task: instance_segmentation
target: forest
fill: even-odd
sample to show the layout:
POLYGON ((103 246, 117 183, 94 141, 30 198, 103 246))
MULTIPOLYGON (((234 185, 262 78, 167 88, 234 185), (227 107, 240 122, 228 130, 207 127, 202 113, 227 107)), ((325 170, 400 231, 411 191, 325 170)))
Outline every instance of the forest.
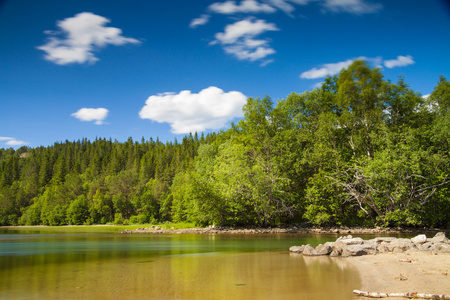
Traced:
POLYGON ((354 226, 401 226, 450 228, 450 82, 441 74, 432 93, 427 98, 410 89, 402 77, 395 84, 385 79, 380 69, 373 68, 363 61, 356 61, 337 75, 327 77, 321 87, 300 94, 293 93, 275 102, 269 97, 248 99, 243 109, 244 117, 228 129, 216 133, 187 135, 182 140, 164 143, 156 139, 134 141, 131 137, 125 142, 102 138, 60 142, 48 147, 0 149, 0 225, 32 225, 137 224, 169 222, 191 222, 198 225, 259 226, 264 227, 288 224, 306 223, 319 226, 345 225, 354 226))

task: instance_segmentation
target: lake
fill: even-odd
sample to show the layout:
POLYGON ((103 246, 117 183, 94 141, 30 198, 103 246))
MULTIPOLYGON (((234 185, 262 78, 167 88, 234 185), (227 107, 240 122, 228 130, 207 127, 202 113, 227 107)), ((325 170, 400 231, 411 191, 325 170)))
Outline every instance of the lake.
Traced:
POLYGON ((289 246, 309 243, 314 246, 327 241, 334 241, 338 235, 271 235, 198 235, 104 234, 82 233, 28 233, 5 230, 0 232, 0 299, 7 299, 272 299, 343 299, 355 299, 352 290, 360 288, 358 273, 343 258, 309 257, 288 253, 289 246))

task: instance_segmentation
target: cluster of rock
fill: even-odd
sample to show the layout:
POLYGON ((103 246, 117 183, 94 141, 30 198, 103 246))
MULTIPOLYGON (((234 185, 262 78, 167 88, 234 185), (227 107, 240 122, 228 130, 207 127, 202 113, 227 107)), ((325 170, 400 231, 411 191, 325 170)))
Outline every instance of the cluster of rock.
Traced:
MULTIPOLYGON (((422 230, 415 228, 391 228, 377 227, 373 228, 361 227, 349 227, 345 226, 337 227, 322 227, 318 228, 305 226, 304 224, 295 224, 297 225, 281 226, 267 228, 253 227, 243 227, 219 226, 211 225, 205 228, 189 228, 183 229, 165 228, 153 225, 149 227, 145 227, 134 230, 125 230, 120 233, 165 233, 182 234, 186 233, 191 234, 385 234, 406 233, 423 232, 423 228, 422 230)), ((427 229, 427 232, 435 233, 439 231, 432 229, 427 229)))
POLYGON ((430 251, 434 254, 446 253, 450 253, 450 240, 446 237, 444 232, 438 232, 433 238, 429 238, 424 234, 422 234, 410 239, 390 237, 379 237, 368 240, 364 240, 358 237, 353 237, 350 235, 344 237, 340 237, 334 242, 329 242, 319 245, 315 248, 309 244, 300 246, 292 246, 289 250, 294 253, 301 253, 307 256, 319 256, 328 255, 332 257, 342 256, 343 257, 369 255, 373 255, 378 253, 393 252, 400 253, 410 251, 430 251))
POLYGON ((134 230, 126 230, 119 232, 123 234, 132 233, 164 233, 169 231, 170 230, 174 230, 173 226, 171 229, 166 229, 159 226, 151 225, 153 226, 147 227, 138 228, 134 230))

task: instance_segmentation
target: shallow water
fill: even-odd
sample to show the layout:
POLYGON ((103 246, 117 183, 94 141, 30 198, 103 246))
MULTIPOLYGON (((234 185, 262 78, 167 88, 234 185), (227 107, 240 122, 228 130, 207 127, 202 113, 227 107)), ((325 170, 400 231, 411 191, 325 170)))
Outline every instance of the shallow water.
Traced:
POLYGON ((337 236, 289 235, 154 235, 83 234, 17 234, 4 232, 0 236, 0 298, 7 299, 211 299, 353 299, 352 290, 361 287, 357 272, 348 265, 345 259, 333 259, 326 257, 304 257, 300 255, 290 254, 287 250, 290 246, 310 243, 314 246, 320 243, 335 240, 337 236))

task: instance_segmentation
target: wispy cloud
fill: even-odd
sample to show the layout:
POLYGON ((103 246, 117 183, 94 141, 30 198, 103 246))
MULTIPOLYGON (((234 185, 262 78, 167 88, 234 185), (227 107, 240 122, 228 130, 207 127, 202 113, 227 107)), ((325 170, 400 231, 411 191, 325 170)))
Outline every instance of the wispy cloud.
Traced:
POLYGON ((45 59, 60 65, 64 65, 74 63, 94 63, 99 60, 94 54, 94 52, 108 45, 113 45, 118 46, 128 44, 138 44, 141 42, 136 39, 122 36, 122 30, 114 27, 106 27, 105 25, 111 21, 106 18, 89 12, 84 12, 57 22, 60 31, 44 31, 48 35, 52 35, 46 44, 36 48, 46 52, 45 59), (55 37, 62 34, 64 38, 55 37))
POLYGON ((327 10, 332 12, 341 13, 341 12, 345 13, 349 13, 357 15, 361 15, 366 14, 375 13, 382 9, 382 4, 378 3, 371 3, 364 0, 322 0, 322 6, 327 10))
POLYGON ((411 65, 415 63, 412 56, 408 55, 407 56, 403 56, 399 55, 396 59, 388 60, 384 61, 384 66, 386 66, 388 68, 402 67, 404 66, 411 65))
POLYGON ((171 127, 171 131, 176 134, 180 134, 198 131, 199 132, 208 129, 219 129, 225 127, 227 123, 237 117, 242 117, 242 107, 246 102, 247 97, 242 93, 235 91, 225 92, 219 88, 212 86, 197 93, 193 93, 188 90, 182 91, 178 94, 168 93, 150 96, 146 101, 139 113, 140 118, 147 119, 162 123, 169 123, 171 127))
POLYGON ((343 68, 346 68, 351 65, 354 61, 354 59, 349 59, 347 60, 342 62, 323 64, 321 67, 312 69, 301 73, 300 78, 305 79, 313 79, 322 78, 331 75, 335 75, 339 73, 343 68))
POLYGON ((272 13, 277 12, 275 8, 267 4, 261 3, 255 0, 243 0, 239 5, 234 1, 218 2, 211 4, 208 8, 208 10, 214 13, 223 14, 250 13, 250 14, 259 13, 272 13))
POLYGON ((0 142, 4 142, 6 145, 11 146, 17 146, 30 144, 28 142, 22 141, 12 137, 0 137, 0 142))
POLYGON ((82 121, 86 121, 89 122, 93 121, 95 125, 101 125, 105 124, 104 121, 109 113, 108 109, 104 108, 82 108, 75 112, 70 115, 82 121))
POLYGON ((211 16, 207 14, 203 14, 198 18, 196 18, 192 20, 189 26, 189 27, 194 28, 204 25, 208 23, 211 16))
MULTIPOLYGON (((281 11, 292 17, 297 5, 303 6, 314 4, 321 9, 323 13, 331 12, 336 13, 347 13, 357 15, 361 15, 378 12, 383 8, 382 4, 375 2, 377 0, 242 0, 240 1, 229 0, 222 2, 215 2, 209 5, 206 10, 208 14, 205 14, 192 20, 189 26, 195 28, 208 23, 213 14, 232 15, 234 19, 246 14, 250 16, 261 13, 272 14, 281 11)), ((220 32, 215 34, 215 39, 211 44, 221 44, 225 52, 234 56, 238 59, 252 61, 260 60, 276 52, 267 39, 256 39, 257 36, 267 31, 276 31, 280 30, 275 24, 262 20, 255 20, 248 16, 225 27, 225 32, 220 32), (257 33, 253 33, 252 30, 261 30, 257 33)), ((317 74, 325 72, 326 66, 316 70, 311 70, 310 75, 306 74, 304 76, 318 76, 317 74)), ((261 65, 263 67, 274 60, 265 60, 261 65)))
POLYGON ((400 56, 395 60, 387 60, 383 61, 382 57, 378 57, 372 58, 363 56, 352 59, 349 59, 345 61, 334 63, 330 63, 324 64, 318 67, 313 68, 300 74, 300 78, 305 79, 312 79, 323 78, 327 76, 332 76, 338 74, 342 69, 346 68, 352 64, 356 60, 364 60, 370 63, 374 66, 378 68, 382 68, 382 64, 389 68, 404 66, 414 63, 411 56, 400 56))
POLYGON ((225 52, 233 55, 239 59, 253 61, 261 59, 275 53, 275 50, 269 46, 269 41, 266 39, 257 39, 258 36, 268 31, 277 31, 279 30, 276 25, 272 23, 268 23, 264 20, 255 20, 251 18, 247 18, 247 19, 240 21, 234 23, 226 26, 224 32, 216 33, 215 37, 216 39, 210 44, 221 44, 225 52))
POLYGON ((224 14, 232 14, 245 13, 249 14, 264 13, 275 13, 278 9, 290 15, 296 8, 295 5, 299 5, 303 6, 311 4, 317 4, 322 8, 322 12, 345 13, 360 15, 379 12, 384 7, 381 3, 365 0, 263 0, 264 3, 261 3, 256 0, 243 0, 239 3, 235 1, 215 2, 208 7, 208 10, 213 13, 224 14))

